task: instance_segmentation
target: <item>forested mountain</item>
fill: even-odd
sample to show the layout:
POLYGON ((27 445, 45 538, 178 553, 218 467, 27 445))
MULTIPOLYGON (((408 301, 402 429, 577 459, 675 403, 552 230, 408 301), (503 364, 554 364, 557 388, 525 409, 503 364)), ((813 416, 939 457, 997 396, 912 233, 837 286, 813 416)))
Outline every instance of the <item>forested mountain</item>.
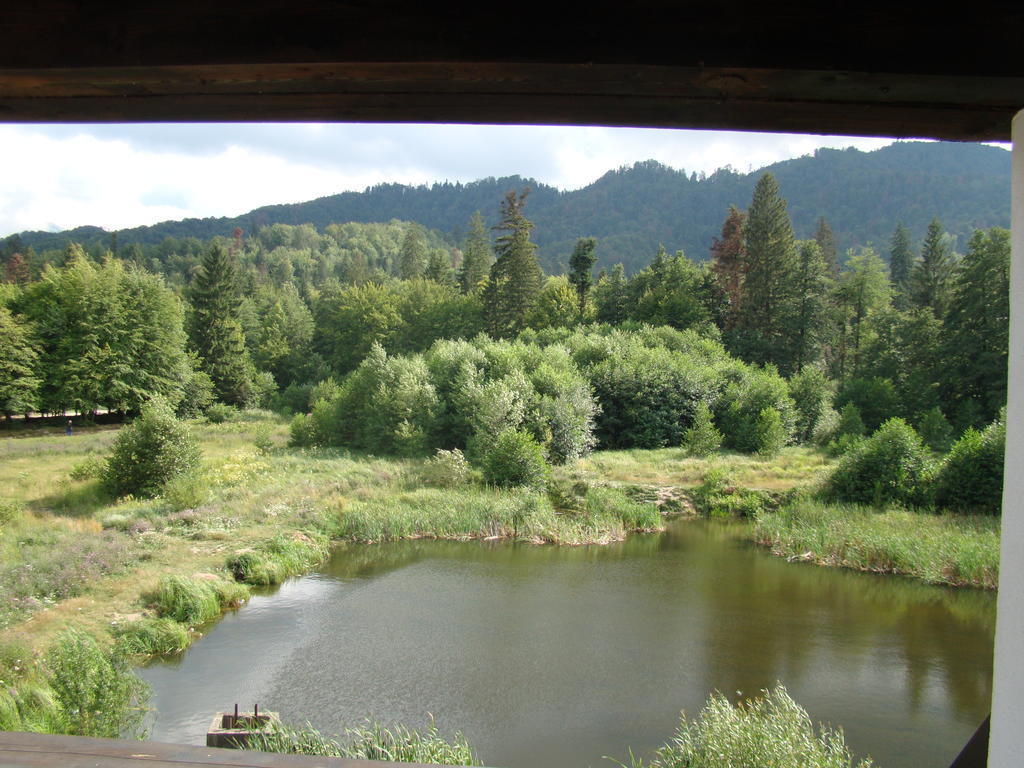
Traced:
MULTIPOLYGON (((314 224, 319 230, 335 222, 384 222, 394 219, 413 221, 447 234, 453 244, 461 243, 472 212, 480 210, 489 226, 499 220, 499 202, 510 189, 532 188, 527 205, 541 262, 548 273, 563 272, 578 236, 598 237, 597 268, 623 262, 629 274, 646 264, 662 243, 670 253, 682 248, 693 259, 705 259, 730 205, 745 207, 763 170, 771 171, 787 199, 796 237, 813 237, 819 217, 826 216, 835 234, 840 255, 852 246, 872 244, 884 253, 894 228, 901 222, 913 233, 923 232, 933 216, 941 219, 959 251, 965 248, 973 229, 1009 225, 1010 155, 1003 149, 981 145, 919 142, 900 142, 875 151, 819 149, 814 155, 781 162, 755 172, 740 173, 726 167, 708 176, 684 172, 650 160, 609 172, 583 189, 566 192, 520 177, 489 178, 466 184, 439 183, 431 186, 379 185, 362 192, 348 192, 303 203, 267 206, 235 218, 186 219, 117 232, 117 245, 159 243, 165 238, 230 236, 237 226, 248 234, 273 223, 314 224)), ((22 241, 38 250, 64 247, 69 240, 85 244, 110 244, 112 234, 93 226, 58 233, 22 232, 22 241)))

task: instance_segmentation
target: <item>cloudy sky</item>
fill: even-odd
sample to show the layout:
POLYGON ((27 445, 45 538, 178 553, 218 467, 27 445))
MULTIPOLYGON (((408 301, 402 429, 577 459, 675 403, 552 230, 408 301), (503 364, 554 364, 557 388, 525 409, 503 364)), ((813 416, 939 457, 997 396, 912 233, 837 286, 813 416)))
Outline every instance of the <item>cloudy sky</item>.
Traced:
POLYGON ((384 182, 418 184, 444 180, 465 182, 485 177, 517 174, 565 189, 584 187, 608 170, 651 158, 676 168, 709 172, 726 165, 745 172, 781 160, 812 153, 815 148, 855 146, 867 150, 885 146, 890 140, 798 135, 640 129, 496 126, 328 124, 151 124, 143 125, 0 125, 0 236, 23 230, 58 230, 89 224, 115 229, 192 216, 234 216, 265 204, 301 201, 384 182))

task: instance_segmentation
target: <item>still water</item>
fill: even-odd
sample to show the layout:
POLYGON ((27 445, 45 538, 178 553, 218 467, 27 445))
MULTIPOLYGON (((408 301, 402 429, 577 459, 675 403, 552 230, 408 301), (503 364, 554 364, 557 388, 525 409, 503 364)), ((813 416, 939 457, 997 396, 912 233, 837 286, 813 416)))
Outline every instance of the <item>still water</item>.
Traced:
POLYGON ((556 548, 497 542, 411 542, 340 549, 320 573, 291 581, 223 619, 181 657, 152 664, 140 672, 153 686, 157 714, 152 739, 200 744, 213 712, 257 704, 298 725, 307 721, 329 734, 369 717, 421 727, 432 713, 441 732, 463 731, 488 766, 615 766, 605 756, 625 761, 627 746, 642 755, 670 738, 682 709, 695 714, 711 690, 752 693, 781 681, 815 720, 842 725, 854 753, 872 756, 882 768, 947 767, 989 710, 995 595, 928 587, 899 579, 786 563, 744 543, 735 524, 675 522, 663 535, 639 536, 607 547, 556 548))

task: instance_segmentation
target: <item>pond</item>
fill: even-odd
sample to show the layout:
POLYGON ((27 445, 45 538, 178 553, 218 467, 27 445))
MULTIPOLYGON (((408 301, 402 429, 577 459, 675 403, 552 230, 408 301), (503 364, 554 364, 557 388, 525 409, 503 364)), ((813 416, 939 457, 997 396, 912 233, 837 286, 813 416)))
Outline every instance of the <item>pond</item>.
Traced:
POLYGON ((677 725, 680 709, 696 714, 712 690, 753 694, 780 681, 815 720, 841 725, 855 754, 872 756, 882 768, 947 766, 989 711, 995 595, 925 586, 903 579, 786 563, 744 542, 738 524, 678 520, 661 535, 636 536, 615 545, 571 548, 499 542, 418 541, 340 548, 322 571, 287 583, 220 621, 186 653, 139 670, 155 689, 152 704, 158 712, 151 739, 201 744, 212 713, 255 703, 298 725, 307 721, 329 734, 370 717, 420 728, 433 716, 443 734, 461 730, 489 766, 615 766, 606 756, 625 762, 627 747, 642 755, 666 741, 677 725))

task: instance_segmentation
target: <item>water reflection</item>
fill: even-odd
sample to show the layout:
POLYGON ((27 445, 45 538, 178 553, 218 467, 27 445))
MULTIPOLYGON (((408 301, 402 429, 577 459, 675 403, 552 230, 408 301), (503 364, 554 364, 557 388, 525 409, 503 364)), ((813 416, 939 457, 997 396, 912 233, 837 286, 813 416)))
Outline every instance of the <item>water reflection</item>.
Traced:
POLYGON ((663 535, 638 537, 607 547, 555 548, 492 542, 415 542, 340 549, 321 574, 292 582, 224 621, 174 665, 160 664, 144 670, 156 687, 159 716, 155 739, 199 741, 211 711, 255 700, 295 721, 309 720, 327 731, 368 716, 422 725, 431 711, 442 730, 463 729, 490 765, 607 765, 602 755, 624 756, 627 745, 642 752, 663 743, 675 726, 679 710, 697 711, 711 690, 752 692, 781 680, 816 719, 842 724, 855 751, 872 754, 883 767, 947 765, 989 709, 994 596, 928 587, 905 580, 784 563, 750 547, 730 524, 678 523, 663 535))

